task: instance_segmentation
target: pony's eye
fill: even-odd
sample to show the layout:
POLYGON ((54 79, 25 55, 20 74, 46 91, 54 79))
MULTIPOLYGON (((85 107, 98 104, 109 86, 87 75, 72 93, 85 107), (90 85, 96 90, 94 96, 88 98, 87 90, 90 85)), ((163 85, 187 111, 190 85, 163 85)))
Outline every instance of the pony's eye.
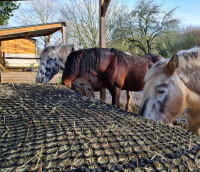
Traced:
POLYGON ((163 89, 160 89, 156 90, 156 95, 157 97, 162 96, 165 92, 165 90, 163 89))
POLYGON ((157 92, 158 94, 162 94, 166 91, 164 90, 158 90, 157 92))

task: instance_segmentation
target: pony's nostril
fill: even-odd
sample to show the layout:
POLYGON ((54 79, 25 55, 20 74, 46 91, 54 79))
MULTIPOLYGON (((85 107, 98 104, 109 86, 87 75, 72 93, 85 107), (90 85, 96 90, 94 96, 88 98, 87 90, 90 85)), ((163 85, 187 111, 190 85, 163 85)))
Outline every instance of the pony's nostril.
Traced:
POLYGON ((143 116, 144 114, 144 106, 142 107, 140 107, 138 114, 139 115, 143 116))
POLYGON ((138 115, 144 116, 146 107, 147 104, 149 99, 146 99, 143 104, 139 111, 138 115))
POLYGON ((40 81, 41 83, 45 80, 44 79, 43 77, 40 77, 40 81))
POLYGON ((70 89, 71 88, 71 84, 68 84, 67 87, 68 88, 70 89))

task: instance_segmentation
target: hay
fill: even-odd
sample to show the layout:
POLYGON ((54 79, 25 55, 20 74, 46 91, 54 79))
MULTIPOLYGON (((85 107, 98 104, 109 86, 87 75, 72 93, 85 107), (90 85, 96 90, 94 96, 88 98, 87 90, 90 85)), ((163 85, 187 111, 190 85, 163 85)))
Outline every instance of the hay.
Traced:
POLYGON ((0 95, 0 166, 1 171, 33 171, 78 170, 87 171, 85 169, 107 171, 131 171, 135 168, 135 171, 165 171, 169 170, 176 171, 198 171, 200 168, 200 139, 194 136, 187 130, 177 127, 155 122, 121 110, 97 100, 81 96, 76 93, 61 86, 53 85, 3 84, 0 87, 7 90, 13 94, 8 94, 1 91, 0 95))

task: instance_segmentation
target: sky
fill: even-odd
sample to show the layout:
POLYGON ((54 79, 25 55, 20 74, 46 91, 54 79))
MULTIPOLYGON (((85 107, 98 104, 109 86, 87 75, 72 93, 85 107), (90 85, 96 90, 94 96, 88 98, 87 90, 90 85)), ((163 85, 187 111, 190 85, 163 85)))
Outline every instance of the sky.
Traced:
MULTIPOLYGON (((158 2, 165 5, 163 5, 164 9, 171 9, 175 7, 177 7, 177 12, 176 10, 175 16, 181 20, 183 26, 200 26, 200 0, 155 0, 158 2)), ((20 26, 15 22, 14 18, 11 18, 9 22, 9 27, 13 27, 20 26)), ((131 7, 138 1, 134 0, 121 0, 129 4, 130 8, 131 7)), ((65 1, 70 1, 68 0, 59 0, 60 2, 65 1)), ((21 4, 23 5, 24 3, 22 0, 21 4)), ((114 1, 116 0, 111 0, 111 2, 114 1)), ((69 0, 71 1, 73 0, 69 0)))
POLYGON ((176 16, 182 19, 182 24, 185 25, 189 25, 200 26, 200 0, 166 0, 165 6, 167 7, 165 8, 171 8, 178 7, 176 14, 176 16))
MULTIPOLYGON (((163 4, 164 9, 171 9, 177 7, 177 9, 175 15, 177 17, 181 19, 182 25, 187 26, 200 26, 200 0, 156 0, 156 2, 163 4)), ((136 0, 123 0, 126 1, 131 5, 136 3, 136 0)))

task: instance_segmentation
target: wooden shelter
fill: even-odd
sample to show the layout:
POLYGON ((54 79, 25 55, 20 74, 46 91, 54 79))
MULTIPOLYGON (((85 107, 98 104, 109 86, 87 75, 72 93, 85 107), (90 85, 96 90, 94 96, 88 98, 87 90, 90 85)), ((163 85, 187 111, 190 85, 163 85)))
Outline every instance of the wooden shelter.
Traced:
MULTIPOLYGON (((64 22, 57 22, 55 23, 50 23, 37 25, 33 25, 20 27, 8 28, 0 29, 0 63, 3 64, 3 60, 2 56, 3 50, 2 51, 3 42, 10 40, 18 40, 22 43, 25 39, 29 39, 30 41, 30 38, 42 36, 47 36, 47 45, 50 45, 50 35, 60 30, 61 30, 63 39, 63 44, 66 44, 66 23, 64 22), (18 39, 23 39, 23 41, 21 41, 18 39)), ((20 51, 18 50, 14 50, 16 48, 11 48, 11 49, 15 51, 20 51)), ((20 53, 21 55, 21 52, 18 52, 18 57, 20 53)), ((13 59, 19 58, 17 57, 13 57, 13 59)), ((23 59, 23 57, 20 58, 23 59)), ((15 53, 10 53, 13 54, 15 53)), ((33 60, 32 58, 31 60, 33 60)), ((34 52, 34 49, 33 50, 34 52)))
POLYGON ((39 66, 38 61, 36 57, 36 43, 34 39, 15 39, 11 40, 8 40, 2 41, 1 46, 3 47, 1 47, 3 54, 3 66, 7 68, 7 69, 11 68, 22 67, 30 67, 39 66))
MULTIPOLYGON (((27 26, 10 28, 6 28, 0 29, 0 82, 16 82, 20 83, 24 82, 29 83, 35 82, 35 76, 36 74, 32 72, 22 74, 22 72, 1 72, 1 68, 4 70, 11 67, 14 68, 21 68, 19 69, 30 67, 34 67, 35 61, 36 63, 38 59, 36 56, 35 40, 31 38, 34 38, 32 37, 46 36, 47 38, 47 44, 45 45, 50 45, 50 35, 60 30, 62 33, 63 44, 66 44, 66 23, 64 22, 58 22, 54 23, 50 23, 37 25, 31 25, 27 26), (26 64, 24 65, 23 63, 22 65, 22 61, 26 64), (22 79, 27 78, 26 81, 22 79), (17 79, 20 78, 19 80, 17 79)), ((56 77, 57 79, 58 81, 58 77, 56 77)))

